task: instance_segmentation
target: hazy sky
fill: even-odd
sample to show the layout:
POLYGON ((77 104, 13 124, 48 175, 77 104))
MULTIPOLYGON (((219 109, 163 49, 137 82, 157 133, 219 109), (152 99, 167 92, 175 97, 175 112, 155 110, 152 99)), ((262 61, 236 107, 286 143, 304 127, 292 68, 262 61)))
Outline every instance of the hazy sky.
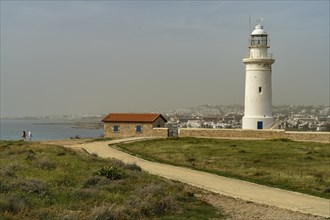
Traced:
POLYGON ((218 105, 235 104, 244 104, 245 65, 241 61, 248 51, 249 14, 251 14, 253 28, 258 17, 264 18, 263 25, 271 40, 270 52, 275 56, 273 67, 273 105, 286 104, 329 104, 329 1, 123 1, 1 1, 1 117, 76 113, 143 112, 208 104, 218 105))

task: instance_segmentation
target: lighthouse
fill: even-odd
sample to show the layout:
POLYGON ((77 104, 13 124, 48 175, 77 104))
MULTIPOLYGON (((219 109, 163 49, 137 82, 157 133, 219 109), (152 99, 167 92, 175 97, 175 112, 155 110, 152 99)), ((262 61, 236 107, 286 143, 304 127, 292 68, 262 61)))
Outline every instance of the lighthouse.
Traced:
POLYGON ((271 77, 272 73, 271 66, 275 61, 270 53, 268 55, 269 42, 268 35, 261 24, 258 24, 250 35, 249 46, 249 53, 248 57, 243 59, 243 61, 246 66, 245 93, 245 97, 244 116, 242 120, 242 129, 268 129, 272 127, 274 120, 272 113, 272 88, 271 77))

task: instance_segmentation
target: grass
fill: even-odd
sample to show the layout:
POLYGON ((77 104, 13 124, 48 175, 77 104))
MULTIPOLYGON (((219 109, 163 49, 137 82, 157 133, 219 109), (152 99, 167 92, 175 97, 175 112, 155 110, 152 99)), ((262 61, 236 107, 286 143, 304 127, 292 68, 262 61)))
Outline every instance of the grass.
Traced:
POLYGON ((109 141, 113 140, 113 138, 101 137, 99 138, 94 138, 90 140, 86 141, 86 143, 96 142, 105 141, 109 141))
POLYGON ((146 159, 181 166, 225 176, 249 181, 261 184, 304 193, 326 198, 330 198, 330 145, 326 143, 295 142, 288 139, 260 140, 233 140, 194 138, 173 138, 169 139, 161 139, 141 141, 133 143, 117 144, 116 146, 121 149, 132 154, 139 155, 146 159))
POLYGON ((145 173, 135 164, 126 164, 121 161, 103 159, 89 155, 84 152, 78 152, 58 146, 47 145, 34 142, 12 141, 0 141, 0 219, 135 219, 219 219, 223 218, 222 214, 215 208, 197 199, 191 191, 182 184, 145 173))

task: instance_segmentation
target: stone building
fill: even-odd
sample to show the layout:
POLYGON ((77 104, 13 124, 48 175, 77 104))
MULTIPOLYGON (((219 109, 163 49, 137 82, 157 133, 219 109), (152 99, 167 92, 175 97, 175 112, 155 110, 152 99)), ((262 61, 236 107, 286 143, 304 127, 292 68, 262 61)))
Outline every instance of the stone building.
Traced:
POLYGON ((101 121, 104 122, 104 136, 107 137, 117 138, 134 137, 168 137, 168 129, 164 127, 167 120, 160 114, 140 114, 110 113, 101 121))

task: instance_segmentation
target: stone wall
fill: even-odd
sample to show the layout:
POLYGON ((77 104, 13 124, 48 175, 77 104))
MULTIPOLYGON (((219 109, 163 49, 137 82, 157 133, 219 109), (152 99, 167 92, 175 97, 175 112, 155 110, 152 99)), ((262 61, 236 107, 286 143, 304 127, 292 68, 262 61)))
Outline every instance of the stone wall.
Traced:
MULTIPOLYGON (((278 130, 274 129, 270 130, 260 130, 226 129, 210 129, 188 128, 179 128, 179 137, 201 137, 220 138, 257 139, 268 139, 287 138, 293 140, 301 141, 305 141, 330 142, 330 132, 290 132, 282 130, 278 130)), ((168 137, 168 128, 155 128, 152 123, 104 123, 104 136, 114 138, 139 137, 161 137, 165 138, 168 137), (142 128, 142 132, 136 132, 136 126, 141 124, 142 128), (119 131, 115 132, 113 129, 114 124, 119 126, 119 131)))
POLYGON ((274 129, 270 130, 260 130, 226 129, 206 129, 184 128, 179 128, 179 137, 200 137, 223 138, 238 138, 245 139, 243 138, 249 139, 247 138, 256 139, 267 139, 288 138, 294 140, 312 141, 325 142, 330 142, 330 132, 286 132, 288 131, 274 129))
POLYGON ((158 137, 167 138, 168 136, 168 128, 153 128, 152 131, 152 135, 149 135, 153 137, 158 137))
POLYGON ((286 131, 285 134, 285 138, 291 139, 294 140, 311 141, 328 142, 329 144, 330 140, 330 132, 292 132, 286 131))
POLYGON ((232 129, 204 129, 184 128, 180 128, 179 131, 179 137, 212 137, 233 138, 270 138, 268 139, 277 138, 283 136, 284 132, 283 130, 254 130, 232 129))
POLYGON ((118 138, 135 137, 167 137, 168 135, 168 129, 166 128, 154 128, 152 123, 104 123, 104 137, 118 138), (136 126, 139 125, 142 127, 141 132, 136 132, 136 126), (119 126, 119 130, 115 132, 113 127, 115 126, 115 125, 119 126))

